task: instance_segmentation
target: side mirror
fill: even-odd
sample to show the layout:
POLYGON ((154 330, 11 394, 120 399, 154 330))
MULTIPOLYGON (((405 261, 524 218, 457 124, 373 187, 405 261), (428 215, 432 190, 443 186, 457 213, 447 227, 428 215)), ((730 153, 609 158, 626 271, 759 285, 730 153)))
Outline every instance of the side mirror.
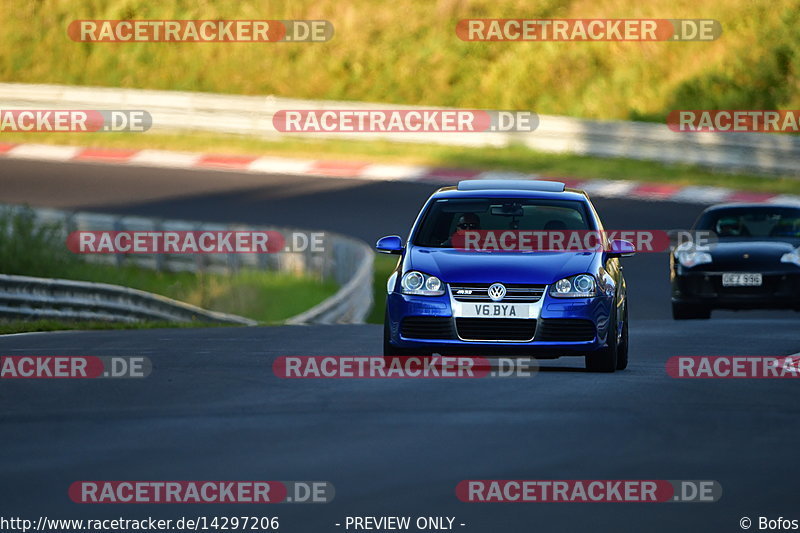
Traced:
POLYGON ((630 241, 618 239, 612 239, 610 245, 609 256, 614 257, 630 257, 636 254, 635 246, 630 241))
POLYGON ((402 253, 403 247, 403 241, 399 236, 395 235, 383 237, 377 241, 375 247, 378 252, 388 254, 394 254, 398 255, 402 253))

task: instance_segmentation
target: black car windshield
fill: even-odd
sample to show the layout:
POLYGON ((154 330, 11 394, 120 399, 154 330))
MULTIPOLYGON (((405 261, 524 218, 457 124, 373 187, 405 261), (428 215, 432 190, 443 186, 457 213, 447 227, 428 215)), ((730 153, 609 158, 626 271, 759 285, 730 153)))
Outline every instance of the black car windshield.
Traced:
POLYGON ((446 248, 451 247, 450 239, 459 230, 592 230, 597 229, 589 215, 586 205, 582 201, 515 198, 470 198, 468 199, 443 199, 433 202, 429 207, 414 237, 413 243, 418 246, 446 248))
POLYGON ((800 239, 800 208, 778 207, 744 207, 728 208, 709 211, 701 217, 696 226, 696 230, 709 230, 714 232, 721 238, 729 237, 734 238, 769 238, 793 240, 800 239))

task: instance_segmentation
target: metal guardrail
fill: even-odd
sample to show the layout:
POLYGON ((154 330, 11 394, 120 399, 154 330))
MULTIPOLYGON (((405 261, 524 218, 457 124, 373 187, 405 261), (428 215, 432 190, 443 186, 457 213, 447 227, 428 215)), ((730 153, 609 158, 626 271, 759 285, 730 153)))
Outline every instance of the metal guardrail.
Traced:
POLYGON ((56 319, 131 322, 146 320, 172 322, 202 322, 247 325, 257 325, 256 321, 238 316, 206 310, 186 303, 143 291, 109 284, 0 274, 0 315, 7 318, 30 319, 56 319))
MULTIPOLYGON (((290 324, 321 323, 363 323, 372 305, 373 252, 366 244, 356 239, 329 232, 320 232, 324 234, 322 251, 309 249, 304 252, 280 252, 268 254, 87 254, 84 258, 88 261, 122 266, 128 264, 157 270, 176 271, 204 271, 216 273, 228 273, 248 268, 290 273, 301 273, 337 283, 340 288, 335 294, 313 308, 287 320, 290 324)), ((141 291, 104 284, 12 276, 5 276, 0 282, 0 315, 49 318, 64 317, 110 320, 122 320, 126 313, 131 320, 148 319, 160 320, 229 322, 252 325, 257 322, 248 319, 210 311, 141 291)), ((80 212, 73 212, 44 208, 32 209, 19 206, 0 206, 0 210, 12 214, 29 213, 37 225, 52 224, 59 228, 60 237, 65 238, 71 231, 248 231, 259 230, 309 233, 305 230, 270 227, 251 227, 80 212)))
POLYGON ((347 323, 363 323, 373 303, 373 284, 372 286, 374 254, 370 248, 361 242, 359 247, 354 244, 339 252, 339 261, 351 265, 349 271, 354 273, 348 280, 341 279, 343 283, 340 290, 333 296, 309 310, 287 320, 286 324, 299 324, 316 323, 320 324, 347 323))
MULTIPOLYGON (((336 273, 331 271, 333 258, 329 251, 316 252, 308 248, 305 252, 257 254, 88 254, 83 258, 92 262, 119 266, 129 264, 151 269, 176 272, 183 271, 201 271, 224 274, 247 268, 293 273, 305 273, 324 279, 335 277, 336 273)), ((6 206, 7 211, 16 212, 31 211, 39 224, 55 224, 61 228, 61 238, 66 239, 68 233, 76 231, 276 231, 285 234, 293 232, 308 233, 308 230, 269 226, 250 227, 245 225, 208 223, 183 220, 166 220, 162 219, 87 212, 75 212, 46 208, 31 209, 19 206, 6 206)), ((327 232, 318 232, 324 234, 326 240, 338 241, 341 236, 327 232)))
POLYGON ((477 133, 345 133, 282 133, 273 128, 272 117, 277 111, 288 109, 412 109, 408 106, 353 102, 315 101, 282 98, 148 90, 3 83, 0 87, 0 108, 93 109, 145 109, 153 116, 153 130, 192 130, 242 134, 273 138, 284 136, 326 137, 468 146, 505 146, 520 144, 540 151, 610 157, 622 157, 665 162, 694 164, 724 171, 745 171, 769 175, 800 175, 800 136, 750 133, 673 132, 664 124, 617 121, 593 121, 560 116, 540 115, 540 126, 532 133, 493 132, 477 133))

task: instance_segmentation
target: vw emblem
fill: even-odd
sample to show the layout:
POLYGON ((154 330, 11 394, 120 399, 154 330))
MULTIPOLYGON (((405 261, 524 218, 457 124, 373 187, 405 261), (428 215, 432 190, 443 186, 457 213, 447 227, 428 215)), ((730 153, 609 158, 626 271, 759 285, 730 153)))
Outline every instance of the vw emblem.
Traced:
POLYGON ((488 289, 488 294, 489 298, 493 301, 500 301, 504 298, 506 294, 506 290, 505 286, 500 283, 493 283, 488 289))

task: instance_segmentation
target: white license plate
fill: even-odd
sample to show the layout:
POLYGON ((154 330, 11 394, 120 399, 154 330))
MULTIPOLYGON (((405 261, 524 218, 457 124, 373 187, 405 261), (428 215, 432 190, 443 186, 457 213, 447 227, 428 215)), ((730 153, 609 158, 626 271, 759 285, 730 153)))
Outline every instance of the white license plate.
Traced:
POLYGON ((762 286, 762 274, 758 273, 723 273, 722 278, 722 284, 724 287, 739 286, 762 286))
POLYGON ((460 303, 460 309, 455 310, 456 317, 475 318, 519 318, 523 319, 532 318, 536 318, 536 310, 533 305, 529 304, 482 303, 460 303))

